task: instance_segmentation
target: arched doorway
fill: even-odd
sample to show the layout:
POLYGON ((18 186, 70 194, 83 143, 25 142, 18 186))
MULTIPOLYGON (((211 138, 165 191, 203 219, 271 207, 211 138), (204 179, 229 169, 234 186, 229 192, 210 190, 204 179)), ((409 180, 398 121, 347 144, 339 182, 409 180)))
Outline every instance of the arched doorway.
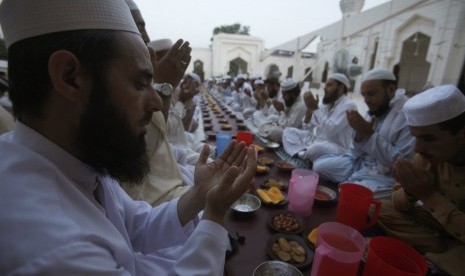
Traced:
POLYGON ((427 80, 431 64, 425 60, 428 50, 431 38, 421 32, 417 32, 405 40, 402 45, 402 50, 398 69, 398 83, 399 87, 406 89, 407 92, 414 93, 421 91, 427 80))
POLYGON ((228 75, 232 76, 236 76, 239 74, 243 74, 247 73, 247 67, 248 65, 246 61, 239 57, 234 59, 229 63, 229 71, 228 75))

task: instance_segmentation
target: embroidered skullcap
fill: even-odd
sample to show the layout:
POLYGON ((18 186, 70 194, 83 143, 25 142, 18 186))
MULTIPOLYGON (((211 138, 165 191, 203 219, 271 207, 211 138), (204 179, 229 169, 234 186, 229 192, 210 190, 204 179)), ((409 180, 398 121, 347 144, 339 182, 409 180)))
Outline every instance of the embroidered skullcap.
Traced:
POLYGON ((266 83, 261 79, 257 79, 254 81, 254 85, 263 85, 266 83))
POLYGON ((394 74, 390 71, 386 69, 381 68, 377 68, 369 71, 364 75, 362 82, 372 80, 385 80, 396 81, 396 78, 394 74))
POLYGON ((442 85, 427 90, 414 96, 405 103, 403 108, 406 118, 408 126, 424 126, 431 125, 443 122, 456 117, 465 112, 465 97, 457 87, 453 85, 442 85))
POLYGON ((150 42, 148 45, 148 46, 156 52, 170 49, 173 45, 171 39, 158 39, 160 40, 155 40, 150 42))
POLYGON ((260 79, 261 79, 260 75, 256 74, 252 74, 254 75, 251 75, 249 79, 254 81, 260 79))
POLYGON ((246 78, 247 77, 243 74, 239 74, 236 78, 236 80, 242 80, 240 79, 245 80, 246 78))
POLYGON ((293 79, 289 78, 284 80, 281 82, 281 87, 282 91, 288 91, 294 89, 298 84, 293 79))
POLYGON ((9 47, 16 42, 29 38, 52 33, 65 31, 98 29, 126 31, 140 34, 128 7, 123 0, 30 0, 3 0, 0 9, 0 21, 4 35, 4 39, 7 47, 9 47))
POLYGON ((132 0, 124 0, 128 6, 130 10, 139 10, 139 9, 136 3, 132 0))
POLYGON ((329 79, 333 79, 338 81, 342 83, 347 88, 351 87, 350 86, 350 83, 348 78, 343 74, 339 73, 333 73, 329 78, 329 79))
POLYGON ((189 75, 188 76, 192 78, 196 82, 199 84, 201 83, 201 79, 200 78, 196 73, 191 72, 187 74, 189 75))

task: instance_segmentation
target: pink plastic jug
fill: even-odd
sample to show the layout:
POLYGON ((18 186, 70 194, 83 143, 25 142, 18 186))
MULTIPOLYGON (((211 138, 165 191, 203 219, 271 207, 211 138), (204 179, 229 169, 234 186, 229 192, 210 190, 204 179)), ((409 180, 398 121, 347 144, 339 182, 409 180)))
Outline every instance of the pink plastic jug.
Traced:
POLYGON ((288 197, 289 201, 288 208, 289 211, 294 212, 304 217, 310 216, 312 211, 313 204, 317 186, 318 186, 319 175, 317 173, 310 170, 300 169, 296 169, 292 171, 292 175, 289 184, 288 197))
POLYGON ((365 241, 362 235, 355 229, 349 226, 336 222, 329 222, 321 224, 318 228, 317 246, 311 272, 311 276, 337 276, 342 275, 346 276, 357 275, 359 264, 365 249, 365 241))

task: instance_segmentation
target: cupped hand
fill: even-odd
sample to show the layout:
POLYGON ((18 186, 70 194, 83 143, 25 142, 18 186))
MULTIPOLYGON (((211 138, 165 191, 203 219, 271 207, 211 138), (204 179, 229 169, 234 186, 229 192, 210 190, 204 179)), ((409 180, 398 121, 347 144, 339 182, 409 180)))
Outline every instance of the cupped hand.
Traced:
POLYGON ((319 97, 317 93, 316 98, 313 95, 311 91, 309 91, 305 93, 303 97, 304 97, 304 102, 307 108, 308 109, 312 111, 316 110, 318 109, 319 97))
POLYGON ((151 52, 153 68, 154 68, 154 78, 155 82, 162 83, 170 83, 173 87, 177 87, 185 72, 190 62, 191 58, 191 47, 189 46, 189 42, 185 42, 180 38, 168 51, 159 61, 156 61, 152 52, 153 50, 149 48, 151 52))
POLYGON ((403 158, 399 158, 394 162, 393 169, 393 175, 397 182, 402 186, 404 190, 408 195, 412 196, 417 199, 423 200, 427 198, 436 190, 436 186, 434 182, 434 178, 433 174, 428 171, 424 169, 415 167, 411 162, 403 158))
POLYGON ((234 155, 227 158, 227 161, 223 161, 222 169, 219 171, 225 171, 215 179, 219 182, 211 186, 207 193, 203 219, 207 219, 222 224, 226 213, 232 204, 250 188, 250 184, 256 172, 256 157, 254 148, 251 146, 247 148, 243 147, 242 149, 246 149, 245 151, 241 150, 239 157, 242 156, 242 161, 240 162, 240 158, 234 158, 234 155), (224 165, 230 163, 234 165, 224 165), (243 158, 246 153, 247 157, 243 158))
POLYGON ((275 99, 272 101, 273 105, 278 112, 284 111, 284 104, 281 102, 275 99))
POLYGON ((358 141, 365 140, 369 139, 374 132, 374 124, 376 123, 376 119, 377 118, 373 117, 371 122, 366 121, 359 113, 357 110, 348 110, 346 113, 348 122, 351 127, 353 128, 356 133, 356 140, 358 141))

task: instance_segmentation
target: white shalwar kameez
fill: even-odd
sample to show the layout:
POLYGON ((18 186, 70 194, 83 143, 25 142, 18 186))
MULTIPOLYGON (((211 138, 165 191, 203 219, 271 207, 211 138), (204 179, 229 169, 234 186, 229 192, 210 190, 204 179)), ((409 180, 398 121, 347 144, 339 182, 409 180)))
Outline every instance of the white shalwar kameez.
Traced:
POLYGON ((346 153, 349 149, 353 139, 352 137, 353 131, 348 123, 346 113, 347 110, 358 110, 354 101, 343 95, 332 106, 325 104, 313 112, 312 117, 309 123, 302 122, 302 129, 294 128, 286 128, 283 133, 283 146, 287 153, 294 157, 298 152, 300 157, 313 161, 323 155, 334 154, 341 154, 346 153))
POLYGON ((293 127, 297 128, 301 127, 302 121, 305 115, 306 111, 306 107, 301 96, 299 96, 291 107, 286 107, 285 105, 285 110, 280 113, 277 123, 270 123, 263 125, 258 126, 259 128, 259 135, 268 139, 274 142, 282 143, 282 135, 285 128, 289 127, 293 127))
MULTIPOLYGON (((414 139, 410 134, 402 109, 404 104, 408 99, 405 95, 405 91, 398 89, 395 96, 389 103, 390 109, 388 113, 377 119, 374 133, 368 140, 360 142, 353 142, 351 154, 323 156, 313 162, 313 170, 319 173, 320 176, 334 182, 347 182, 359 184, 370 188, 374 193, 376 198, 384 198, 390 195, 395 181, 392 175, 392 166, 395 160, 400 157, 411 158, 413 154, 414 139)), ((372 117, 367 114, 364 119, 370 121, 372 117)))
POLYGON ((196 222, 192 221, 182 228, 177 213, 177 199, 153 208, 145 202, 133 201, 119 186, 117 182, 94 172, 91 168, 32 129, 18 122, 14 131, 0 137, 0 219, 1 223, 0 230, 0 270, 2 275, 171 275, 222 275, 228 239, 226 229, 212 221, 202 220, 195 226, 196 222), (94 197, 96 192, 99 203, 94 197))

